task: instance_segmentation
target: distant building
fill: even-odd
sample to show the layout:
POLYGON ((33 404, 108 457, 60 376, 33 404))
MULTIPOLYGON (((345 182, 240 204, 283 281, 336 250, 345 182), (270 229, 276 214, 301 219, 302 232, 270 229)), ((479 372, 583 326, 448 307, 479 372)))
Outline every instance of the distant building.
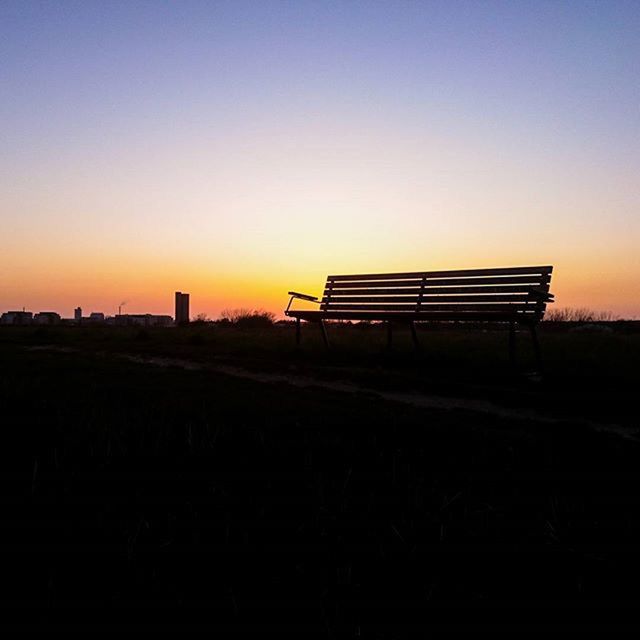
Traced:
POLYGON ((173 317, 166 315, 142 314, 120 314, 108 320, 117 326, 133 326, 156 327, 164 327, 173 325, 173 317))
POLYGON ((58 313, 54 312, 38 312, 33 318, 33 323, 39 325, 55 325, 60 323, 61 317, 58 313))
POLYGON ((33 315, 31 312, 21 311, 9 311, 1 315, 0 320, 0 324, 7 325, 27 325, 31 324, 33 319, 33 315))
POLYGON ((95 325, 104 324, 106 320, 105 314, 101 312, 91 312, 89 316, 82 317, 82 311, 81 307, 77 307, 74 311, 74 322, 79 325, 95 325))
POLYGON ((175 321, 176 325, 189 322, 189 293, 175 292, 175 321))

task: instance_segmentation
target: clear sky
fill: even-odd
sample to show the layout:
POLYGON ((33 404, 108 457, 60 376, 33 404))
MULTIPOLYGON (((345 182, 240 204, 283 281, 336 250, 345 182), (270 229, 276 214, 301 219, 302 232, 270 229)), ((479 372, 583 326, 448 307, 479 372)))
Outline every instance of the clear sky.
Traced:
POLYGON ((229 2, 33 2, 0 0, 0 310, 23 307, 72 314, 73 307, 113 313, 124 299, 130 312, 173 313, 173 290, 191 291, 193 311, 216 316, 226 307, 261 307, 281 313, 290 288, 318 294, 328 273, 554 264, 552 287, 560 306, 586 306, 640 318, 640 1, 378 2, 233 1, 229 2))

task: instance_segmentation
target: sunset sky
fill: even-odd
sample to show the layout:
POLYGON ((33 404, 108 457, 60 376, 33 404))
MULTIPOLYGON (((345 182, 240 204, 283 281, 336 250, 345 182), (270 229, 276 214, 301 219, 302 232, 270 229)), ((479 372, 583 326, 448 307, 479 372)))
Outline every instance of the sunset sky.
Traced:
POLYGON ((520 2, 302 2, 211 2, 19 2, 0 1, 0 309, 54 310, 71 317, 74 307, 113 314, 124 299, 129 312, 173 313, 173 291, 190 291, 193 315, 204 312, 215 318, 226 307, 261 307, 281 314, 290 288, 320 294, 326 274, 554 264, 552 287, 559 307, 588 307, 640 318, 640 1, 520 2))

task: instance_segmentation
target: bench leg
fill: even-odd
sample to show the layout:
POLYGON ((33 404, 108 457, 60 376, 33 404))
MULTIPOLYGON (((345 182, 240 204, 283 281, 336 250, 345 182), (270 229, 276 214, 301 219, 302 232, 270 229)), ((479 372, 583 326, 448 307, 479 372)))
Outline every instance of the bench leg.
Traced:
POLYGON ((509 329, 509 357, 511 365, 515 367, 516 363, 516 322, 510 322, 509 329))
POLYGON ((325 324, 323 320, 319 320, 321 321, 319 323, 321 328, 323 340, 326 348, 328 351, 330 348, 330 346, 327 333, 325 324))
POLYGON ((529 327, 532 339, 532 342, 537 366, 540 371, 542 368, 542 362, 540 344, 538 339, 536 327, 534 324, 530 324, 529 327))
POLYGON ((300 318, 296 318, 296 345, 299 346, 301 342, 301 322, 300 318))
POLYGON ((391 321, 386 321, 387 327, 387 348, 391 350, 392 342, 392 325, 391 321))
POLYGON ((416 349, 416 350, 420 350, 420 345, 417 334, 415 324, 416 323, 412 322, 410 324, 411 333, 413 342, 416 349))

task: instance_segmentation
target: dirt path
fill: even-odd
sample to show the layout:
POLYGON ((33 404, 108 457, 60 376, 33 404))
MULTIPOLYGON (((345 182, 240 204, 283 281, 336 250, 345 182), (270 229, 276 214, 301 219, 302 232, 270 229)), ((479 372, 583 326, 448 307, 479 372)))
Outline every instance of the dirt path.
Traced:
MULTIPOLYGON (((95 352, 90 355, 101 357, 114 357, 134 363, 162 367, 172 367, 192 371, 204 371, 243 379, 265 384, 284 384, 300 388, 315 388, 342 393, 355 394, 408 405, 419 408, 446 411, 461 411, 491 415, 503 419, 534 422, 544 424, 574 424, 598 431, 611 433, 636 441, 635 429, 615 424, 600 423, 582 419, 571 420, 544 415, 529 409, 505 407, 492 402, 470 398, 460 398, 412 392, 385 391, 358 385, 351 382, 336 380, 332 381, 304 375, 252 371, 241 367, 218 363, 201 363, 184 359, 156 356, 144 356, 128 354, 109 354, 105 352, 95 352)), ((27 349, 66 353, 87 353, 79 349, 49 345, 43 345, 27 349)))
POLYGON ((358 385, 347 381, 331 381, 300 375, 252 371, 239 367, 223 364, 204 364, 186 360, 164 357, 148 357, 123 354, 117 356, 135 363, 166 367, 176 367, 191 371, 207 371, 249 380, 260 383, 283 384, 301 388, 318 388, 343 393, 363 395, 391 402, 396 402, 426 409, 465 411, 486 414, 509 420, 526 421, 548 424, 565 424, 569 422, 599 431, 614 433, 622 437, 637 440, 632 429, 615 424, 599 423, 582 419, 572 420, 562 419, 542 415, 529 409, 504 407, 488 401, 468 398, 458 398, 413 392, 383 391, 358 385))

